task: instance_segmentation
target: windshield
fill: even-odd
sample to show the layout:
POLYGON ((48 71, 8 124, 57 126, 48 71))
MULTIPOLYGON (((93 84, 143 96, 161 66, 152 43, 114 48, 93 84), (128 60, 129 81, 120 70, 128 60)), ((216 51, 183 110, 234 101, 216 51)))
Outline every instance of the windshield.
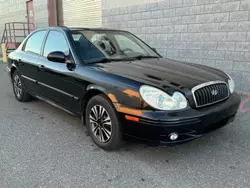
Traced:
POLYGON ((138 58, 159 58, 159 55, 155 52, 149 47, 141 41, 134 36, 128 32, 123 31, 93 30, 85 30, 83 31, 76 31, 72 32, 73 39, 77 43, 88 43, 89 49, 86 48, 81 50, 79 47, 85 45, 81 44, 78 45, 78 51, 82 57, 84 52, 86 55, 86 51, 90 50, 89 54, 92 54, 87 57, 83 57, 84 60, 100 59, 103 55, 107 58, 113 60, 125 59, 138 58))

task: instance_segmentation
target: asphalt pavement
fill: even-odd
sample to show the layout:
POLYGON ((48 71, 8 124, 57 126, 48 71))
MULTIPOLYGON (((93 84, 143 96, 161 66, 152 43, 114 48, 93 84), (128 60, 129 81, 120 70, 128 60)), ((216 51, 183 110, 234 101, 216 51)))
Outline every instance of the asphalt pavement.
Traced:
POLYGON ((96 187, 115 188, 145 188, 149 187, 156 188, 160 187, 169 188, 250 188, 250 104, 248 103, 249 112, 239 113, 235 121, 224 128, 189 143, 172 147, 152 147, 142 144, 127 142, 121 150, 113 152, 107 152, 96 147, 86 132, 86 128, 82 126, 79 119, 41 101, 35 100, 25 103, 18 102, 14 97, 11 84, 5 69, 6 64, 0 64, 0 188, 40 188, 44 187, 55 188, 59 187, 86 188, 96 187))

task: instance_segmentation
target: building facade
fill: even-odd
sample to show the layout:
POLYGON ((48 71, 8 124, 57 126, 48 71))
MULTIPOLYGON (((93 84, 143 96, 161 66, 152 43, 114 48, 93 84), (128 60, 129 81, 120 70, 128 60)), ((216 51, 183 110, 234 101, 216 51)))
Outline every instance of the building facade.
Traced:
POLYGON ((59 13, 58 16, 58 25, 73 26, 95 27, 101 27, 102 23, 102 4, 101 0, 57 0, 57 5, 59 13))
MULTIPOLYGON (((4 28, 4 24, 10 22, 27 22, 27 15, 28 17, 27 10, 27 6, 28 0, 0 0, 0 21, 1 19, 0 26, 0 36, 1 38, 4 28)), ((49 22, 48 7, 48 1, 44 0, 34 0, 33 3, 33 12, 30 12, 30 16, 34 16, 34 22, 38 28, 39 27, 47 26, 49 22)))
POLYGON ((124 1, 120 0, 103 0, 103 19, 103 26, 108 27, 128 30, 135 34, 157 49, 162 56, 182 61, 202 64, 220 69, 232 75, 236 83, 236 89, 240 91, 248 92, 250 88, 250 0, 128 0, 124 1))
POLYGON ((0 36, 2 36, 4 28, 4 23, 13 22, 27 22, 29 17, 31 16, 33 17, 36 28, 52 25, 80 26, 91 27, 100 27, 102 24, 102 4, 101 0, 0 0, 0 21, 1 19, 0 28, 0 36), (32 9, 34 10, 29 10, 28 4, 32 4, 32 9))
POLYGON ((250 87, 250 0, 125 0, 32 0, 0 0, 0 36, 1 38, 5 22, 27 22, 28 17, 33 15, 34 23, 37 28, 52 25, 78 26, 93 27, 106 27, 127 30, 135 34, 156 49, 162 56, 182 61, 196 63, 218 68, 232 75, 236 83, 236 89, 244 92, 248 92, 250 87), (27 11, 27 2, 33 2, 33 12, 27 11))

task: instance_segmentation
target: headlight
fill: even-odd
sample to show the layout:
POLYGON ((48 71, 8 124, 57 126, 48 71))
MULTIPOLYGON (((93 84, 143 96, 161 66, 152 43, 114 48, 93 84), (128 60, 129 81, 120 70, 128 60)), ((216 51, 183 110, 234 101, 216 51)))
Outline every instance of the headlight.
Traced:
POLYGON ((187 107, 188 103, 185 97, 182 93, 178 92, 174 92, 173 96, 171 96, 160 90, 151 86, 144 85, 140 87, 140 94, 145 102, 152 107, 156 109, 163 110, 177 110, 184 109, 187 107))
POLYGON ((229 78, 228 81, 229 89, 231 93, 233 93, 235 89, 235 84, 233 80, 229 74, 227 74, 229 78))

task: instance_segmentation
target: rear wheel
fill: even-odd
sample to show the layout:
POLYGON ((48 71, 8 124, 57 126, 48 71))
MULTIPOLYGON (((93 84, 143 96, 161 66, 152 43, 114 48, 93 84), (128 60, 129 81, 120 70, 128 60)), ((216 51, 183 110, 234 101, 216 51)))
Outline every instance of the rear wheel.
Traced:
POLYGON ((19 71, 15 71, 12 76, 12 79, 13 89, 16 99, 21 102, 25 102, 30 100, 31 98, 31 97, 27 92, 23 82, 21 79, 21 77, 19 73, 17 72, 19 71))
POLYGON ((113 106, 107 98, 103 95, 98 95, 96 96, 95 96, 88 102, 86 112, 86 124, 91 137, 98 146, 106 150, 112 150, 120 148, 122 141, 122 136, 120 124, 115 110, 113 106))

